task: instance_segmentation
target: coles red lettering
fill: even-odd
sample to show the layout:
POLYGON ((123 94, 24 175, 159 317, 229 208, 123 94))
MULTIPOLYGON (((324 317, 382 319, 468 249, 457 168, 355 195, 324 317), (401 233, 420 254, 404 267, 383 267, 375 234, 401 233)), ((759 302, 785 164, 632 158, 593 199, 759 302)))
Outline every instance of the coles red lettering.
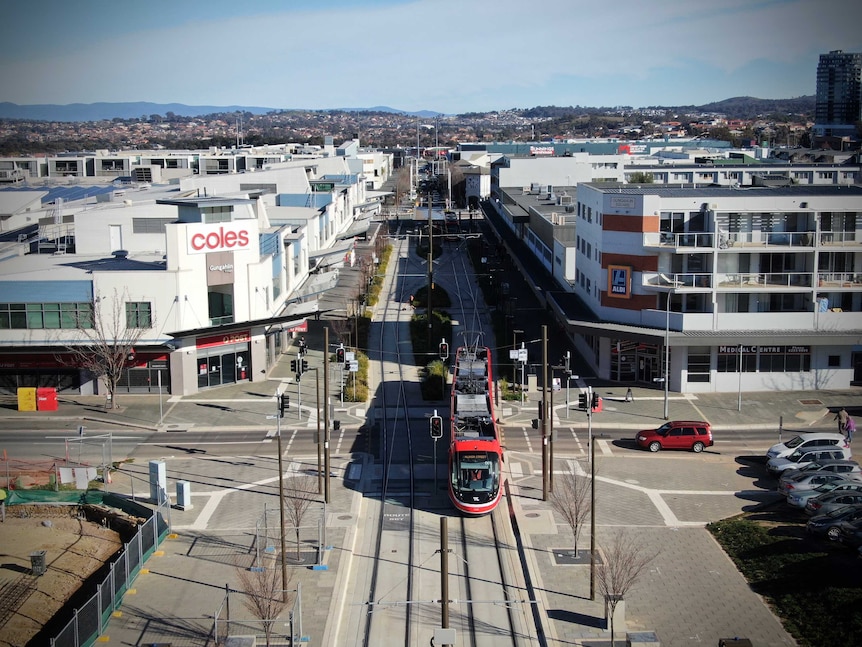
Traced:
POLYGON ((233 231, 225 231, 222 226, 216 231, 210 232, 206 234, 202 233, 197 233, 192 236, 190 245, 196 251, 205 250, 228 249, 247 246, 249 242, 249 236, 247 230, 233 231))

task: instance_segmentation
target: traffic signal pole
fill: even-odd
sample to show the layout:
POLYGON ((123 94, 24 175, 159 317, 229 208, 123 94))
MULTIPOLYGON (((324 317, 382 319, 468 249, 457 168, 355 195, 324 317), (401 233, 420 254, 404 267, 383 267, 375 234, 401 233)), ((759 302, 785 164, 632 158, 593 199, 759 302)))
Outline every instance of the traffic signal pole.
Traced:
POLYGON ((329 329, 328 326, 324 328, 324 351, 323 355, 324 361, 324 502, 330 504, 330 453, 329 442, 330 438, 329 433, 329 368, 328 370, 329 362, 328 356, 329 350, 329 329))

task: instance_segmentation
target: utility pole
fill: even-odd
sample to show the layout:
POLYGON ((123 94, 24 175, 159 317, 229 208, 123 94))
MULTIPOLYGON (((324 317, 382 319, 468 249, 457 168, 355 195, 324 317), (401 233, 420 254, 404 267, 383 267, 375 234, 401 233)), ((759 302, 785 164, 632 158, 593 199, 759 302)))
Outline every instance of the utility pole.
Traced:
POLYGON ((428 273, 427 296, 427 306, 426 310, 427 322, 427 344, 429 351, 432 343, 432 301, 433 279, 433 230, 432 207, 431 201, 432 195, 430 190, 427 195, 428 203, 428 239, 429 243, 428 256, 428 273))
POLYGON ((278 467, 279 475, 279 507, 280 529, 281 568, 282 582, 282 602, 287 603, 287 579, 286 556, 285 531, 285 510, 284 487, 283 456, 281 432, 281 399, 285 396, 277 391, 276 393, 277 411, 276 410, 277 432, 278 467))
POLYGON ((591 438, 589 447, 591 468, 591 512, 590 567, 590 599, 595 600, 596 541, 596 525, 595 502, 595 452, 593 443, 591 438))
POLYGON ((542 356, 542 375, 543 379, 541 407, 542 413, 541 419, 542 425, 542 470, 543 502, 548 500, 549 483, 548 472, 549 467, 548 412, 548 348, 547 325, 542 325, 542 341, 543 345, 542 356))
POLYGON ((330 426, 329 411, 329 328, 328 326, 324 328, 324 430, 324 502, 330 504, 330 461, 329 432, 330 426))
POLYGON ((316 375, 316 405, 317 443, 318 486, 318 494, 322 494, 324 490, 323 480, 322 459, 322 448, 323 446, 321 433, 320 386, 320 366, 313 369, 316 375))
POLYGON ((441 561, 441 627, 445 629, 449 628, 449 601, 448 578, 448 520, 446 516, 441 516, 440 522, 441 561))

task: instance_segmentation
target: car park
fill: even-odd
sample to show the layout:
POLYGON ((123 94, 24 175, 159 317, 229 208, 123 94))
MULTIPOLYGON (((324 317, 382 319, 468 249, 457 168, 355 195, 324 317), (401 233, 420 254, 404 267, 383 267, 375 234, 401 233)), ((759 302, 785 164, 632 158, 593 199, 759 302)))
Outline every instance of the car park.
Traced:
POLYGON ((681 449, 690 450, 699 453, 705 448, 713 445, 713 438, 710 423, 702 421, 670 421, 656 429, 639 431, 635 437, 636 442, 639 447, 647 449, 653 453, 663 449, 681 449))
POLYGON ((807 450, 821 448, 827 448, 844 444, 844 437, 841 433, 825 432, 814 432, 796 435, 786 442, 776 444, 770 447, 766 454, 767 459, 787 457, 798 450, 807 450))
POLYGON ((787 493, 786 498, 787 502, 792 506, 802 509, 806 506, 808 501, 824 494, 832 492, 862 492, 862 481, 856 481, 840 479, 839 480, 824 483, 813 489, 804 489, 792 490, 787 493))
POLYGON ((843 522, 852 522, 858 520, 862 520, 862 506, 851 505, 840 508, 828 513, 819 515, 812 516, 807 522, 806 529, 809 533, 819 536, 824 536, 834 540, 838 539, 840 532, 840 524, 843 522))
POLYGON ((855 505, 862 504, 862 492, 844 491, 839 492, 830 492, 809 500, 804 509, 808 515, 824 514, 841 507, 848 505, 855 505))
POLYGON ((767 461, 767 470, 772 474, 777 476, 788 470, 794 470, 802 468, 812 463, 827 460, 846 460, 851 458, 850 449, 845 447, 837 447, 830 449, 822 449, 806 451, 798 451, 786 457, 780 458, 772 458, 767 461))

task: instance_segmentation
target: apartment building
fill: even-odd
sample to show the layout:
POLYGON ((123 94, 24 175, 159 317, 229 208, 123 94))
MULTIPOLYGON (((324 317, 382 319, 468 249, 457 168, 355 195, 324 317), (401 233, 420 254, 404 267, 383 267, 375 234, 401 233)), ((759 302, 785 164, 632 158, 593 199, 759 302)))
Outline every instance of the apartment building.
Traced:
POLYGON ((858 138, 856 123, 862 120, 862 53, 846 53, 839 49, 820 56, 816 79, 816 98, 814 134, 818 137, 842 137, 846 136, 858 138))
POLYGON ((667 378, 670 390, 684 392, 842 388, 862 381, 862 186, 784 187, 691 187, 587 183, 577 186, 575 290, 590 310, 590 317, 569 316, 567 324, 583 355, 594 365, 600 377, 626 382, 652 383, 667 378))

